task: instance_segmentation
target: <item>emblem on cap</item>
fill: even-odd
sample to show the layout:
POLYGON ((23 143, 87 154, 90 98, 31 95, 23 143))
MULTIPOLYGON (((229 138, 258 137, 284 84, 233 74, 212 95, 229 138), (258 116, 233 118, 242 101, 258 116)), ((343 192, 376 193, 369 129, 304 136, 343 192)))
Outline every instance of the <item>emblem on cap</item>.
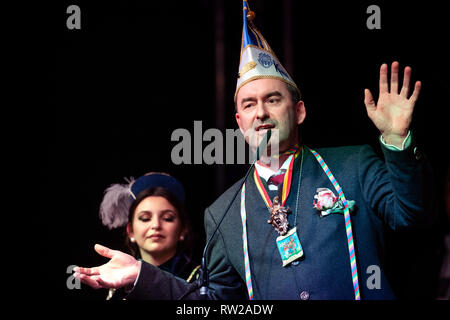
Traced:
POLYGON ((258 56, 258 61, 263 67, 268 68, 272 66, 273 62, 273 61, 270 55, 266 53, 261 52, 258 56))

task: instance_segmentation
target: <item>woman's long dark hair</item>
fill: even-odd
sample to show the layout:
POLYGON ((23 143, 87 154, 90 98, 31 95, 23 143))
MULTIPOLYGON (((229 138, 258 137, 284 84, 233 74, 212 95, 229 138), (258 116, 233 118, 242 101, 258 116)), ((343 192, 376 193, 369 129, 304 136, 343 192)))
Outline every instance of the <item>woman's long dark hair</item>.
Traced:
MULTIPOLYGON (((177 253, 182 253, 191 259, 193 248, 193 241, 192 228, 183 203, 178 200, 170 191, 162 187, 153 187, 142 191, 141 191, 131 205, 129 210, 128 221, 131 225, 134 218, 135 210, 141 201, 150 196, 157 196, 165 198, 168 202, 172 204, 177 211, 181 225, 181 229, 185 231, 184 240, 182 241, 178 241, 177 253)), ((138 244, 131 242, 126 229, 125 232, 125 248, 137 259, 141 258, 138 244)))

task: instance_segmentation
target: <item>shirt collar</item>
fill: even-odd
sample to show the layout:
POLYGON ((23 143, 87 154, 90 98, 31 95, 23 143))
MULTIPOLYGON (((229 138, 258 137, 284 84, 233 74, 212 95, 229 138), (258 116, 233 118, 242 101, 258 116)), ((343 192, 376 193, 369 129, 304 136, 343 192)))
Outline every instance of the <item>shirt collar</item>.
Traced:
POLYGON ((286 172, 289 166, 290 162, 289 160, 292 159, 293 155, 292 155, 285 160, 283 164, 278 171, 271 170, 271 169, 261 165, 257 163, 256 161, 255 166, 260 177, 264 179, 267 182, 270 177, 275 174, 280 174, 283 169, 285 173, 286 172))

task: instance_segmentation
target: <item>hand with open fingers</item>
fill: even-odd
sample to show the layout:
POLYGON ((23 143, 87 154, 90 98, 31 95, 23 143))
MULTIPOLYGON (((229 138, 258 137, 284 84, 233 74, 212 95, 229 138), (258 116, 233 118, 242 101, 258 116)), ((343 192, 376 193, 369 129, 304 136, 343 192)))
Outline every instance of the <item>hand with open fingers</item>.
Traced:
POLYGON ((79 267, 74 268, 74 276, 82 281, 81 282, 90 286, 95 289, 104 288, 119 288, 131 285, 134 283, 139 273, 141 262, 136 260, 135 258, 127 254, 117 250, 112 250, 106 247, 96 244, 94 248, 96 252, 103 256, 112 259, 105 264, 98 267, 87 268, 79 267))
POLYGON ((418 98, 421 87, 421 82, 417 81, 414 86, 414 91, 408 99, 411 75, 411 67, 404 67, 403 83, 400 92, 398 92, 399 82, 398 76, 399 70, 399 63, 395 61, 391 66, 390 89, 388 79, 388 68, 387 64, 382 64, 380 69, 379 90, 379 96, 376 104, 369 89, 365 89, 364 93, 365 95, 364 101, 366 108, 369 117, 381 133, 386 143, 401 147, 404 140, 408 134, 409 129, 412 119, 413 109, 418 98))

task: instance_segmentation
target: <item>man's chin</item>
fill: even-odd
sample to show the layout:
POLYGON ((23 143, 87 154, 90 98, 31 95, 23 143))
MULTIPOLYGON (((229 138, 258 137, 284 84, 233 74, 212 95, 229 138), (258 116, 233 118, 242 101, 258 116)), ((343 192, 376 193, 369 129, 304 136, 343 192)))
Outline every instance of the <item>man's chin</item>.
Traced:
MULTIPOLYGON (((264 149, 265 150, 259 150, 260 154, 260 156, 268 157, 277 156, 281 153, 280 152, 277 144, 272 144, 272 142, 270 140, 269 143, 264 149)), ((262 140, 257 144, 251 145, 250 146, 251 150, 255 155, 259 146, 262 140)))

